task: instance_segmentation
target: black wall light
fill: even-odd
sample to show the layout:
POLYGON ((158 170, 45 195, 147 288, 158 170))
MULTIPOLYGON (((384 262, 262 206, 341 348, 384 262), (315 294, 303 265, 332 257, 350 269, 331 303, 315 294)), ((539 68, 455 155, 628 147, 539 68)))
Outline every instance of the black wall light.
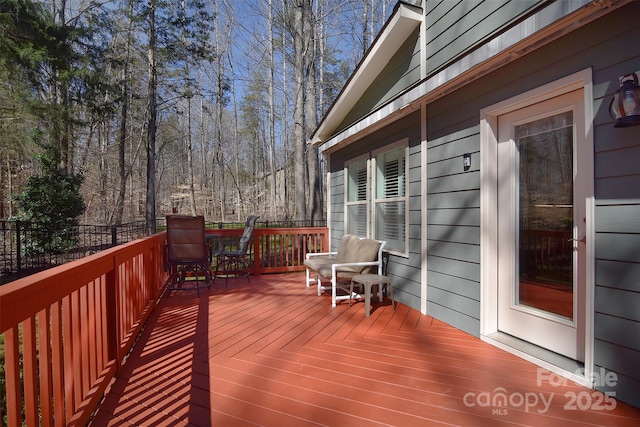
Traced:
POLYGON ((463 169, 464 171, 468 171, 470 169, 471 165, 471 155, 470 153, 466 153, 464 154, 463 155, 463 169))
POLYGON ((638 75, 640 72, 636 72, 619 78, 620 88, 615 94, 609 108, 610 115, 615 121, 614 127, 627 127, 636 125, 640 125, 640 87, 638 84, 638 75))

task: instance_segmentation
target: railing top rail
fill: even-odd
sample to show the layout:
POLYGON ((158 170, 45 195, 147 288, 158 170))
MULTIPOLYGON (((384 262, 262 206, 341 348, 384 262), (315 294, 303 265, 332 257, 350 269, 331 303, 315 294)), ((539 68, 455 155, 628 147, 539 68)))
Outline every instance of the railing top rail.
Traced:
POLYGON ((141 239, 116 247, 73 261, 35 273, 0 286, 0 333, 3 332, 70 294, 88 282, 97 278, 113 270, 120 259, 140 250, 140 246, 145 246, 158 239, 164 239, 164 233, 160 233, 150 238, 141 239))

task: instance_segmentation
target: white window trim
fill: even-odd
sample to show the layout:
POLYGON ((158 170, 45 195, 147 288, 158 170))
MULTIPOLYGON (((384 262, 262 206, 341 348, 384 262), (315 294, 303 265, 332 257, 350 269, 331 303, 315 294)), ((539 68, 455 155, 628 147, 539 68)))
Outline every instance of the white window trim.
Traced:
MULTIPOLYGON (((404 257, 409 257, 409 190, 409 137, 404 138, 372 152, 371 161, 371 180, 372 184, 371 191, 371 199, 370 212, 375 212, 377 203, 386 202, 404 202, 404 230, 405 234, 403 251, 389 249, 388 253, 404 257), (376 199, 376 190, 377 186, 376 177, 376 156, 380 154, 388 152, 401 147, 404 147, 405 172, 405 189, 403 197, 376 199)), ((376 215, 372 215, 372 222, 371 233, 375 239, 376 221, 376 215)))
MULTIPOLYGON (((589 387, 594 387, 589 378, 593 378, 594 346, 594 298, 595 284, 594 211, 595 207, 592 175, 590 179, 591 189, 586 209, 587 222, 586 237, 587 246, 586 251, 587 265, 585 291, 585 331, 584 342, 585 350, 584 371, 583 375, 565 370, 519 350, 514 349, 488 337, 498 331, 497 306, 497 270, 495 261, 497 256, 496 238, 497 234, 497 177, 495 173, 495 166, 497 158, 497 132, 499 116, 580 88, 584 92, 585 136, 585 143, 593 147, 593 93, 592 70, 586 69, 483 109, 480 114, 481 162, 481 296, 480 331, 481 339, 532 362, 562 376, 589 387)), ((593 150, 592 148, 590 161, 593 166, 593 150)))

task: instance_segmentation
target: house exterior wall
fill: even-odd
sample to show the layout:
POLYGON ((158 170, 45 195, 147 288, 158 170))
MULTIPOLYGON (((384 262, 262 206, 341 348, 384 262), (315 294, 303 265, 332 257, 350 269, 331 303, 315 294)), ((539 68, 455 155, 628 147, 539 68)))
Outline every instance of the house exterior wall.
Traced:
POLYGON ((629 44, 630 40, 640 41, 640 2, 633 2, 605 20, 598 30, 610 37, 600 45, 593 44, 594 76, 594 108, 596 112, 594 123, 595 139, 595 229, 596 233, 595 262, 595 364, 617 373, 619 380, 614 390, 621 399, 640 407, 640 396, 637 392, 640 388, 640 359, 640 126, 623 129, 612 127, 608 112, 611 95, 617 88, 617 77, 640 70, 640 43, 629 44))
POLYGON ((445 134, 434 132, 439 129, 438 115, 446 123, 448 115, 438 114, 439 109, 444 107, 441 102, 427 107, 428 124, 426 177, 427 181, 427 211, 426 215, 427 237, 426 247, 427 259, 427 313, 471 334, 478 336, 480 328, 480 208, 479 131, 478 120, 471 120, 450 133, 450 127, 445 134), (466 153, 471 153, 472 165, 469 171, 463 173, 462 156, 466 153))
MULTIPOLYGON (((484 108, 585 69, 592 69, 595 154, 595 269, 594 368, 615 372, 618 380, 613 390, 620 399, 640 408, 640 397, 636 392, 640 387, 640 210, 640 126, 625 129, 613 128, 608 108, 620 76, 640 70, 640 2, 632 2, 446 95, 426 104, 426 170, 420 169, 421 125, 419 111, 404 117, 329 155, 331 176, 331 224, 334 247, 344 232, 344 164, 351 159, 404 137, 410 137, 410 254, 408 258, 392 257, 389 271, 393 278, 398 300, 416 309, 421 307, 420 269, 426 265, 426 312, 430 315, 476 336, 480 336, 480 258, 480 110, 484 108), (426 214, 421 212, 420 185, 426 179, 426 214), (462 156, 471 153, 472 165, 469 171, 462 171, 462 156), (420 240, 422 222, 426 227, 427 241, 420 240)), ((426 1, 424 5, 427 22, 427 67, 429 72, 438 70, 452 59, 469 50, 474 42, 531 10, 542 2, 512 1, 460 2, 454 9, 441 10, 443 2, 426 1)), ((378 99, 388 98, 390 91, 400 91, 400 87, 387 84, 378 99)), ((358 108, 378 106, 370 95, 358 108)), ((345 124, 364 114, 360 109, 345 124)), ((556 2, 550 7, 565 7, 565 2, 556 2)), ((607 391, 602 385, 595 388, 607 391)))
POLYGON ((474 335, 479 335, 480 282, 479 207, 480 185, 478 164, 480 143, 478 110, 583 69, 591 68, 593 73, 593 94, 595 157, 595 340, 594 361, 597 370, 601 367, 616 373, 618 381, 614 390, 618 397, 640 407, 640 397, 632 391, 640 388, 640 282, 640 127, 623 129, 613 128, 608 109, 613 93, 618 89, 617 77, 640 69, 640 47, 629 48, 629 40, 640 40, 640 3, 634 2, 496 71, 458 91, 427 105, 427 138, 427 237, 428 294, 427 313, 474 335), (469 172, 461 173, 461 155, 466 152, 472 153, 472 167, 469 172))

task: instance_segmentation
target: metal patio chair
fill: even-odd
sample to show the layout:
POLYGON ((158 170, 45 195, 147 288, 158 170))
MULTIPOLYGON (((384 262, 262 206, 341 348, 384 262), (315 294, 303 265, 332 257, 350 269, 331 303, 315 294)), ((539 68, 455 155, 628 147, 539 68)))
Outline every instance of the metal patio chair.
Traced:
POLYGON ((216 255, 216 268, 214 274, 214 280, 219 277, 225 277, 225 287, 229 278, 247 277, 248 281, 250 276, 249 263, 247 253, 254 234, 255 224, 259 216, 255 215, 251 215, 246 220, 243 233, 237 242, 236 249, 223 249, 220 253, 216 255))
POLYGON ((170 272, 167 282, 167 290, 170 292, 174 290, 196 290, 199 296, 199 290, 205 287, 209 288, 213 280, 209 258, 210 251, 205 241, 204 226, 204 216, 192 216, 170 215, 166 217, 167 223, 167 242, 164 248, 164 262, 165 270, 170 272))

